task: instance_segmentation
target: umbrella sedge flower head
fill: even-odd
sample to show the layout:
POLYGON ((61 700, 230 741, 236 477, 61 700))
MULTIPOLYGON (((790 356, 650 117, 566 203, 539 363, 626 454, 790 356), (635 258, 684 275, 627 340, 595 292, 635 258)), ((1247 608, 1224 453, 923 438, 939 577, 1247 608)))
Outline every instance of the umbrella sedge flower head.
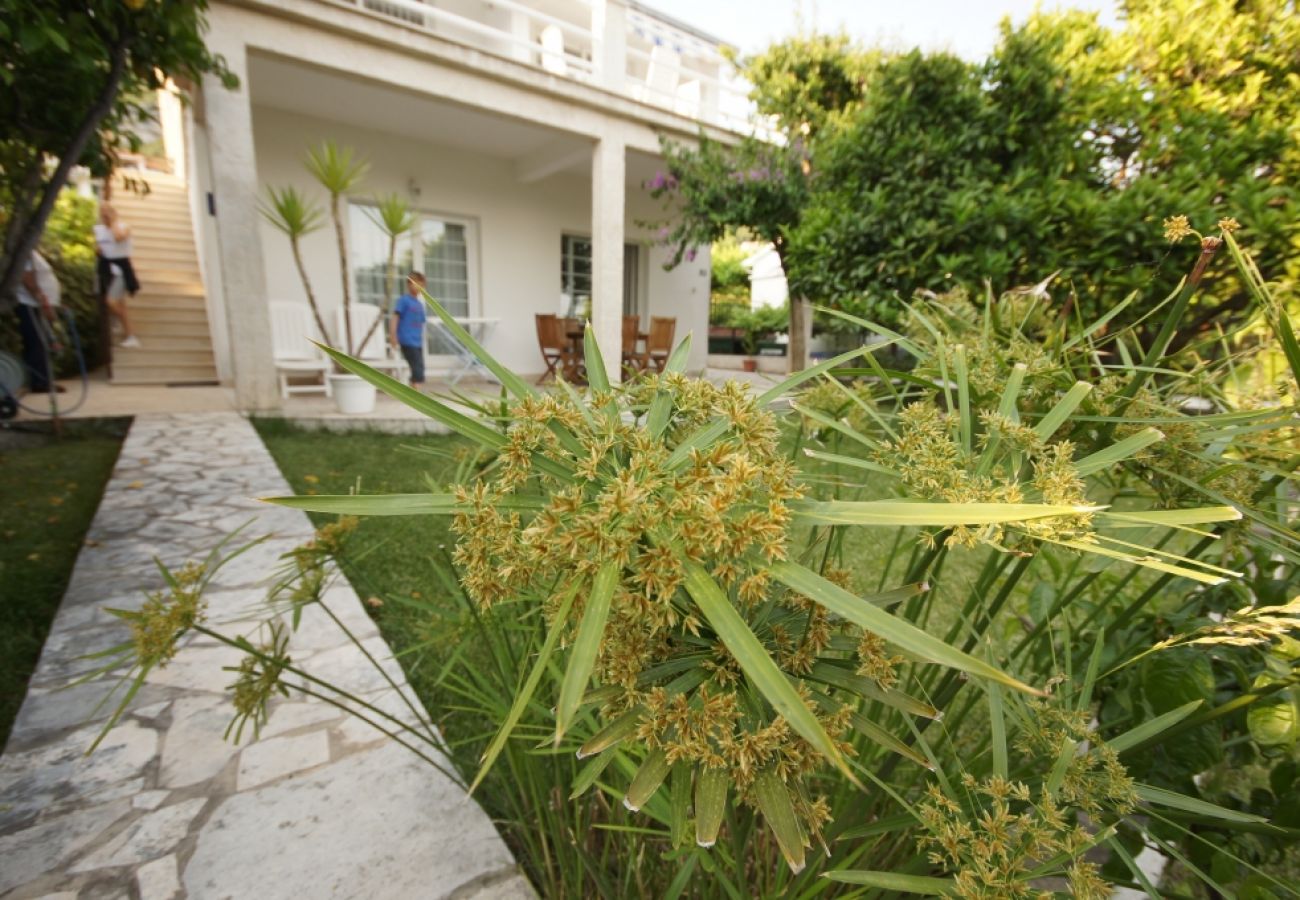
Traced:
MULTIPOLYGON (((778 445, 777 421, 742 383, 718 385, 668 372, 588 395, 560 391, 521 399, 510 412, 505 445, 475 483, 457 488, 458 510, 451 523, 457 542, 452 556, 467 594, 488 614, 504 600, 517 616, 520 601, 537 603, 553 628, 563 603, 571 604, 561 627, 561 643, 574 640, 589 594, 572 586, 590 584, 597 571, 613 560, 619 569, 592 676, 606 690, 599 714, 605 724, 633 712, 637 722, 634 738, 649 752, 663 752, 670 763, 727 771, 736 803, 756 803, 755 780, 771 772, 790 788, 799 818, 814 837, 828 817, 828 806, 800 781, 827 760, 773 709, 755 706, 742 667, 684 589, 690 565, 704 569, 744 618, 764 611, 763 623, 750 625, 777 666, 794 678, 807 676, 846 625, 774 582, 767 565, 785 559, 793 518, 789 503, 802 496, 794 465, 778 445), (685 670, 697 679, 684 686, 673 678, 685 670)), ((830 688, 818 696, 801 687, 802 701, 846 753, 851 711, 830 688)), ((894 659, 872 647, 872 672, 892 684, 894 659)))

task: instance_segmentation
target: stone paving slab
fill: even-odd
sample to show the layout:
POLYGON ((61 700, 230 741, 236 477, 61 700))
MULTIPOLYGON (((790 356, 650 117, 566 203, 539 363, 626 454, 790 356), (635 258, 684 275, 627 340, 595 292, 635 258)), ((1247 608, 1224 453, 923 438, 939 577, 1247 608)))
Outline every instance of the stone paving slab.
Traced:
MULTIPOLYGON (((297 694, 275 704, 261 738, 238 746, 221 739, 233 712, 225 690, 240 654, 206 637, 191 638, 169 665, 152 673, 123 719, 94 754, 85 754, 112 707, 102 704, 113 678, 68 687, 95 666, 80 657, 126 640, 126 628, 103 607, 139 608, 145 592, 163 587, 153 556, 174 567, 205 556, 231 529, 249 521, 245 534, 274 536, 221 571, 208 595, 210 616, 227 633, 247 633, 264 614, 265 585, 282 554, 312 535, 305 513, 256 503, 256 497, 291 491, 248 421, 233 413, 148 414, 135 419, 87 538, 0 764, 0 898, 277 899, 281 898, 529 898, 535 895, 486 815, 453 781, 325 702, 297 694)), ((319 610, 308 609, 289 646, 292 657, 321 678, 354 687, 384 709, 404 703, 319 610)), ((326 591, 327 602, 410 697, 400 670, 351 587, 341 578, 326 591)))

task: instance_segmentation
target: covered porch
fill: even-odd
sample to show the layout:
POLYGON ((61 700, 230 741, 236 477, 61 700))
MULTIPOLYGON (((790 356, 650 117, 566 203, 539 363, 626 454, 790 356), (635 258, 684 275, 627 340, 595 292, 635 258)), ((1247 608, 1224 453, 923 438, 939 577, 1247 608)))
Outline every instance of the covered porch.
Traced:
MULTIPOLYGON (((272 302, 307 302, 288 239, 257 213, 268 186, 293 186, 325 205, 326 195, 301 165, 307 150, 327 139, 353 149, 370 164, 363 187, 342 204, 353 302, 380 309, 393 300, 393 272, 421 271, 430 294, 470 327, 491 352, 521 374, 537 376, 546 370, 535 323, 540 314, 590 320, 613 377, 618 377, 624 315, 636 316, 646 330, 653 316, 675 319, 675 339, 694 334, 690 369, 704 370, 710 271, 707 247, 676 269, 665 270, 670 251, 655 243, 664 211, 641 186, 661 169, 657 128, 577 104, 560 104, 468 72, 452 72, 432 64, 423 79, 404 78, 391 56, 373 68, 361 64, 369 48, 349 42, 349 65, 327 66, 318 61, 338 59, 313 44, 310 59, 296 53, 290 34, 273 49, 241 43, 250 34, 266 34, 243 27, 230 47, 219 44, 223 29, 214 21, 214 39, 242 80, 238 91, 205 88, 203 115, 193 125, 195 196, 212 198, 199 230, 220 376, 234 386, 241 409, 275 409, 281 406, 269 312, 272 302), (388 239, 375 221, 374 206, 379 195, 398 195, 416 211, 416 228, 399 240, 391 271, 388 239), (476 96, 455 86, 456 79, 470 79, 476 96)), ((337 244, 329 225, 302 240, 303 262, 329 328, 337 323, 343 295, 337 244)), ((453 375, 461 366, 446 334, 430 327, 426 357, 431 377, 453 375)), ((676 139, 691 139, 684 121, 676 139)))

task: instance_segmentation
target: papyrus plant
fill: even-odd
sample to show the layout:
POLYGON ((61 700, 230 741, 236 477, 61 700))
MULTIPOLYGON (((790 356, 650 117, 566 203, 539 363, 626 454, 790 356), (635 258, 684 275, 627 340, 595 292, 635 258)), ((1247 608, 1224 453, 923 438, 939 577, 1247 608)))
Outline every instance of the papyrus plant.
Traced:
MULTIPOLYGON (((851 785, 861 782, 852 760, 861 739, 928 766, 904 734, 890 733, 864 712, 870 707, 937 719, 940 710, 910 689, 914 678, 935 667, 1026 696, 1044 693, 991 662, 930 634, 892 610, 922 594, 926 585, 906 580, 891 590, 865 597, 848 589, 849 573, 812 564, 813 554, 791 546, 796 529, 847 526, 936 529, 961 542, 1052 541, 1090 551, 1091 522, 1103 509, 1086 501, 1071 456, 1052 450, 1037 483, 996 491, 975 490, 923 500, 810 500, 779 447, 771 404, 793 388, 861 355, 858 350, 797 375, 759 397, 736 385, 718 387, 682 375, 689 344, 678 346, 664 375, 619 386, 596 377, 588 391, 542 394, 495 361, 434 304, 447 326, 497 375, 513 400, 502 428, 493 427, 336 353, 339 364, 498 454, 475 483, 448 494, 280 498, 278 502, 304 509, 367 515, 438 514, 454 516, 457 561, 466 590, 488 611, 500 600, 525 598, 543 611, 551 632, 505 723, 484 756, 484 772, 493 762, 563 647, 563 674, 554 697, 555 741, 563 739, 583 709, 595 710, 597 725, 581 738, 578 754, 594 758, 578 779, 578 792, 594 782, 617 753, 630 750, 641 760, 622 797, 629 808, 644 807, 666 785, 672 841, 712 845, 731 804, 753 807, 765 818, 793 871, 805 866, 805 846, 823 843, 831 811, 812 774, 837 769, 851 785)), ((1184 513, 1183 520, 1216 521, 1236 513, 1215 509, 1184 513)), ((587 334, 588 371, 604 372, 597 345, 587 334)), ((1008 448, 1028 449, 1029 439, 1008 426, 1008 448)), ((1162 511, 1133 512, 1161 525, 1162 511)))

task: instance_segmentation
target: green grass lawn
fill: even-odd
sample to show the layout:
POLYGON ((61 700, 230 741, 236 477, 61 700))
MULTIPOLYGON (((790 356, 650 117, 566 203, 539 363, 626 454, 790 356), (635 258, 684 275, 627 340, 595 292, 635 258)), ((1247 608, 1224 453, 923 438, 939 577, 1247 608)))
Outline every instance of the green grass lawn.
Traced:
MULTIPOLYGON (((409 680, 437 721, 446 705, 435 684, 437 672, 464 629, 464 606, 440 587, 444 582, 451 539, 447 517, 363 517, 349 541, 341 562, 343 571, 363 600, 394 652, 400 654, 409 680)), ((341 494, 355 489, 365 492, 417 492, 454 477, 459 457, 471 444, 455 436, 400 436, 371 432, 336 434, 299 429, 275 419, 254 419, 254 424, 295 493, 341 494)), ((334 520, 336 516, 312 513, 310 518, 318 526, 334 520)))
POLYGON ((54 616, 58 608, 83 541, 117 457, 128 420, 77 421, 66 423, 64 437, 57 439, 48 428, 34 426, 0 431, 0 746, 7 739, 54 616))

